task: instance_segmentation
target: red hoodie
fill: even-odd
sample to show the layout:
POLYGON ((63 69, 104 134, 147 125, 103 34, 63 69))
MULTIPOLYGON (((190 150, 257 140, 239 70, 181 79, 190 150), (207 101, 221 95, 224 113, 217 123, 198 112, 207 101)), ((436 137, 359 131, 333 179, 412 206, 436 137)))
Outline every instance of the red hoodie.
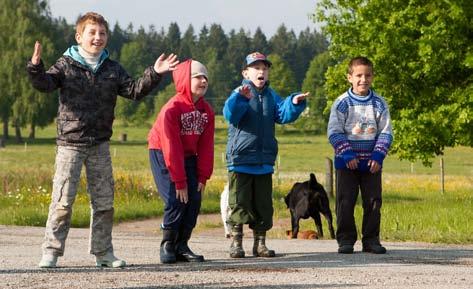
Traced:
POLYGON ((170 173, 171 179, 175 184, 176 189, 183 189, 187 187, 184 163, 185 158, 191 156, 197 156, 197 167, 198 181, 203 184, 209 179, 213 171, 215 116, 210 104, 201 97, 193 104, 191 89, 191 58, 179 64, 173 72, 173 79, 177 92, 161 109, 155 122, 148 135, 148 148, 162 150, 166 165, 170 173))

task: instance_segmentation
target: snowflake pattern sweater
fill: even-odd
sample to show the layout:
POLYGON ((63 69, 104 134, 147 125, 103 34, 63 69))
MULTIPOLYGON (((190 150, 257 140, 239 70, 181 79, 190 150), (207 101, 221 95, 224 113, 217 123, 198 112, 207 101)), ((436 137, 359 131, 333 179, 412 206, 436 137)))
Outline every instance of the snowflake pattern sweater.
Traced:
POLYGON ((337 98, 332 106, 328 126, 327 132, 329 140, 335 151, 335 169, 347 169, 347 163, 356 157, 359 161, 358 170, 363 171, 369 171, 368 160, 376 160, 381 166, 393 141, 391 122, 388 106, 384 99, 371 90, 367 96, 361 96, 354 94, 351 88, 349 90, 337 98))

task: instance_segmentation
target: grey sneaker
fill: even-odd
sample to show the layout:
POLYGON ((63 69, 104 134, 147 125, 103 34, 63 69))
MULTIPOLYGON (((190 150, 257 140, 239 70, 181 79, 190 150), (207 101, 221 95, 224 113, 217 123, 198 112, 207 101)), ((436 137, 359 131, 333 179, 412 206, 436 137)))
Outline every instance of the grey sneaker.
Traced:
POLYGON ((105 267, 118 268, 125 267, 127 263, 123 260, 119 259, 114 256, 113 252, 108 252, 104 255, 98 256, 97 254, 96 259, 96 266, 99 267, 105 267))
POLYGON ((51 254, 43 254, 42 258, 38 265, 41 268, 55 268, 56 266, 58 257, 51 254))

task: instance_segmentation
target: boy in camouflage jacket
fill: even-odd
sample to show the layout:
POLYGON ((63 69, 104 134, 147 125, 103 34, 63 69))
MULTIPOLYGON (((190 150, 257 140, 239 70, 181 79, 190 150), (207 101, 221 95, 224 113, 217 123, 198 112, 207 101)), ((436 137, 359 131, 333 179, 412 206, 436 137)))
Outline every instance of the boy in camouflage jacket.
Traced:
POLYGON ((132 79, 120 64, 110 59, 106 47, 108 36, 108 24, 102 16, 93 12, 89 12, 79 18, 76 24, 76 40, 78 44, 70 47, 47 72, 41 59, 41 44, 36 41, 33 56, 26 66, 32 85, 41 92, 50 92, 60 88, 57 122, 57 151, 55 163, 56 172, 53 181, 53 189, 43 246, 43 255, 38 267, 48 268, 56 267, 58 257, 64 254, 65 241, 69 230, 73 203, 76 196, 82 165, 86 166, 87 182, 87 189, 90 196, 91 214, 90 253, 96 256, 96 266, 121 267, 125 266, 125 261, 115 257, 112 244, 112 229, 114 209, 114 184, 109 146, 114 116, 114 109, 118 95, 134 100, 140 100, 153 90, 160 81, 161 75, 174 69, 178 62, 176 55, 171 54, 167 57, 160 55, 154 65, 146 68, 142 77, 136 80, 132 79))

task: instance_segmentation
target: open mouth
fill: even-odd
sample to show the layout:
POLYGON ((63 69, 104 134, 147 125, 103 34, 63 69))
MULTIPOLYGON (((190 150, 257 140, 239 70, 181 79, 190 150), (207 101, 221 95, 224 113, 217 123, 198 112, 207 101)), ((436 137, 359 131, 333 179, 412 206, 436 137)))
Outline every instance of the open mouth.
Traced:
POLYGON ((264 77, 263 76, 259 76, 257 79, 261 81, 264 81, 264 77))

